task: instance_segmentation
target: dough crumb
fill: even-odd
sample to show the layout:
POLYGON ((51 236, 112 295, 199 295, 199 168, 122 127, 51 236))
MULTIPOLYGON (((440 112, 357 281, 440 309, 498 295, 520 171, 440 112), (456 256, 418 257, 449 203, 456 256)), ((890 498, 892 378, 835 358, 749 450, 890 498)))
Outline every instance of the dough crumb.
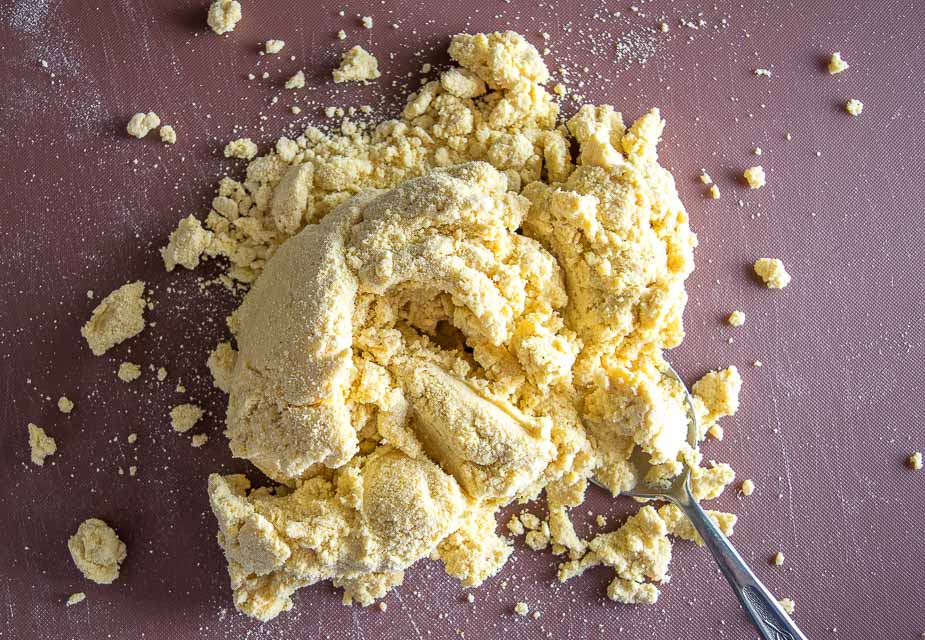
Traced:
POLYGON ((167 246, 159 249, 167 272, 173 271, 178 264, 188 269, 194 269, 199 265, 201 256, 207 249, 213 238, 212 232, 205 230, 199 220, 194 215, 190 215, 185 218, 181 219, 177 227, 169 236, 167 246))
POLYGON ((728 324, 734 327, 738 327, 742 326, 745 322, 745 314, 740 310, 735 310, 730 313, 727 319, 728 324))
POLYGON ((787 272, 781 260, 768 258, 760 258, 754 264, 754 272, 761 278, 768 288, 781 289, 785 287, 789 284, 791 277, 787 272))
POLYGON ((766 184, 766 175, 762 166, 758 165, 747 169, 742 173, 750 189, 756 189, 760 188, 766 184))
POLYGON ((136 476, 137 470, 137 466, 132 464, 129 468, 129 475, 132 477, 136 476))
POLYGON ((515 613, 521 616, 526 616, 529 612, 529 605, 525 602, 522 601, 515 604, 514 609, 515 613))
POLYGON ((196 434, 191 437, 191 446, 195 448, 199 448, 206 444, 208 440, 208 434, 196 434))
POLYGON ((712 199, 717 200, 721 198, 721 194, 719 189, 717 185, 713 183, 710 187, 708 191, 712 199))
POLYGON ((130 444, 134 444, 137 440, 138 438, 137 433, 130 433, 127 437, 127 442, 130 444))
POLYGON ((264 53, 270 55, 277 54, 282 51, 285 45, 285 41, 277 39, 270 39, 265 42, 264 47, 264 53))
POLYGON ((142 373, 141 367, 137 364, 127 361, 121 363, 118 368, 117 377, 124 382, 129 383, 139 378, 142 373))
POLYGON ((225 147, 223 153, 226 158, 233 158, 251 160, 257 155, 258 151, 257 145, 249 138, 240 138, 228 143, 225 147))
POLYGON ((288 79, 287 79, 283 86, 287 89, 299 89, 304 88, 306 84, 306 80, 305 75, 303 70, 299 70, 288 79))
POLYGON ((106 296, 94 310, 89 321, 81 328, 81 333, 94 355, 100 356, 114 346, 140 333, 146 327, 143 315, 146 304, 143 296, 145 284, 143 281, 135 281, 124 285, 106 296))
POLYGON ((387 603, 385 602, 379 602, 377 606, 379 610, 383 613, 387 611, 388 607, 387 603))
POLYGON ((829 74, 832 75, 845 71, 849 68, 849 64, 842 59, 840 52, 835 52, 831 53, 831 57, 827 67, 829 74))
POLYGON ((337 39, 340 40, 344 40, 348 37, 347 36, 346 32, 343 30, 339 30, 336 35, 337 39))
POLYGON ((850 99, 845 105, 845 109, 850 115, 855 116, 859 116, 862 112, 864 106, 862 102, 856 99, 850 99))
POLYGON ((187 431, 197 424, 205 412, 199 406, 189 403, 185 403, 174 407, 170 412, 171 424, 173 429, 177 432, 182 433, 187 431))
POLYGON ((470 592, 471 593, 467 593, 466 598, 467 602, 470 604, 474 603, 475 599, 475 598, 474 594, 470 592))
POLYGON ((771 77, 772 73, 769 69, 760 68, 756 68, 755 70, 754 68, 754 75, 759 76, 771 77))
POLYGON ((168 374, 167 370, 163 367, 159 367, 157 371, 156 376, 157 380, 161 382, 165 380, 168 374))
POLYGON ((340 65, 332 72, 334 83, 353 82, 367 82, 380 77, 377 58, 358 45, 344 53, 340 65))
POLYGON ((752 479, 744 479, 741 486, 741 491, 742 495, 747 496, 751 496, 755 489, 755 485, 752 479))
POLYGON ((708 185, 713 184, 713 180, 705 170, 700 174, 699 179, 704 185, 708 185))
POLYGON ((911 454, 907 459, 907 463, 910 468, 914 470, 921 470, 923 467, 923 456, 921 452, 917 451, 911 454))
POLYGON ((166 144, 175 144, 177 141, 177 135, 175 130, 173 126, 169 125, 165 125, 160 127, 159 132, 159 136, 161 141, 166 144))
POLYGON ((29 437, 29 444, 31 452, 31 460, 35 465, 42 466, 44 465, 45 458, 53 454, 58 450, 54 439, 46 434, 43 428, 33 423, 27 425, 29 437))
POLYGON ((74 402, 65 396, 61 396, 56 404, 58 408, 61 413, 68 414, 72 412, 75 406, 74 402))
POLYGON ((68 545, 73 561, 85 578, 100 584, 110 584, 118 578, 120 566, 126 555, 126 546, 118 537, 115 531, 102 520, 95 518, 91 518, 81 523, 76 532, 68 541, 68 545))
POLYGON ((361 23, 363 28, 370 29, 373 27, 373 21, 372 17, 368 16, 363 16, 361 19, 361 23))
POLYGON ((215 33, 220 35, 226 33, 231 32, 242 17, 242 8, 240 3, 236 0, 214 0, 209 8, 207 18, 207 24, 215 33))
POLYGON ((76 592, 69 596, 66 602, 66 606, 72 606, 84 601, 86 598, 86 594, 83 592, 76 592))
POLYGON ((790 598, 783 598, 777 601, 781 607, 788 615, 792 615, 795 610, 795 602, 790 598))
POLYGON ((736 366, 731 366, 725 369, 711 371, 706 374, 691 387, 691 392, 695 400, 695 405, 701 421, 701 427, 708 428, 721 417, 731 416, 738 410, 739 404, 738 396, 742 385, 742 380, 736 366))
POLYGON ((145 137, 151 131, 160 126, 161 121, 157 113, 151 112, 146 113, 140 112, 133 115, 129 121, 126 129, 129 135, 141 139, 145 137))
POLYGON ((784 554, 779 551, 772 557, 772 563, 776 566, 781 566, 784 564, 785 558, 784 554))

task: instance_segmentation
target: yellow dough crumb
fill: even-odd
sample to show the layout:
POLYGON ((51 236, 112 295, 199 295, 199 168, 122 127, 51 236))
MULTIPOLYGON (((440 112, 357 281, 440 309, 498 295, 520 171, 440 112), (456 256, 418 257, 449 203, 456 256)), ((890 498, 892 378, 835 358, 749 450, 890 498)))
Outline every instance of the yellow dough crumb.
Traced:
POLYGON ((850 115, 855 116, 859 116, 862 112, 864 106, 862 102, 856 99, 849 99, 845 105, 845 109, 850 115))
POLYGON ((842 59, 840 52, 833 52, 827 67, 829 74, 833 75, 847 70, 849 67, 848 63, 842 59))
POLYGON ((129 121, 126 129, 129 135, 140 139, 145 137, 153 130, 160 126, 161 121, 157 113, 151 112, 146 113, 140 112, 133 115, 129 121))
POLYGON ((735 310, 731 312, 727 318, 727 323, 732 326, 737 327, 742 326, 745 322, 745 313, 739 310, 735 310))
POLYGON ((129 444, 133 444, 137 441, 138 437, 136 433, 130 433, 127 437, 127 441, 129 444))
POLYGON ((755 489, 755 485, 753 480, 749 479, 745 479, 742 483, 741 487, 741 491, 742 495, 747 496, 751 496, 755 489))
POLYGON ((719 189, 717 185, 713 183, 708 190, 709 194, 710 194, 711 198, 717 200, 721 198, 721 194, 719 189))
POLYGON ((336 37, 340 40, 344 40, 348 37, 347 36, 346 32, 343 30, 339 30, 336 35, 336 37))
POLYGON ((214 0, 209 7, 207 18, 207 24, 215 33, 220 35, 232 31, 235 27, 242 17, 242 8, 240 3, 236 0, 214 0))
POLYGON ((521 601, 516 603, 514 607, 514 611, 517 615, 522 616, 527 616, 529 612, 529 605, 525 602, 521 601))
POLYGON ((177 141, 177 135, 175 130, 173 126, 169 125, 160 126, 159 133, 160 140, 166 144, 175 144, 177 141))
POLYGON ((373 21, 372 17, 368 16, 363 16, 361 20, 361 25, 365 28, 370 30, 373 26, 373 21))
POLYGON ((142 280, 124 285, 106 296, 94 310, 90 319, 81 329, 81 333, 94 355, 100 356, 114 346, 140 333, 145 328, 144 313, 146 303, 143 296, 145 284, 142 280))
POLYGON ((284 85, 286 89, 299 89, 304 88, 306 84, 306 80, 305 75, 303 70, 299 70, 287 80, 284 85))
POLYGON ((367 82, 380 77, 377 58, 358 45, 344 53, 341 63, 333 72, 333 79, 335 83, 352 82, 367 82))
POLYGON ((115 531, 100 519, 91 518, 81 523, 76 532, 68 541, 68 547, 75 565, 87 579, 100 584, 110 584, 118 578, 121 563, 126 557, 126 547, 118 537, 115 531))
POLYGON ((131 382, 141 377, 142 372, 140 366, 134 363, 128 362, 127 361, 121 363, 118 368, 117 377, 124 382, 131 382))
POLYGON ((772 563, 776 566, 782 566, 785 561, 785 557, 783 553, 779 551, 774 555, 772 559, 772 563))
POLYGON ((787 272, 781 260, 768 258, 760 258, 754 264, 754 271, 762 280, 768 288, 781 289, 785 287, 789 284, 791 277, 787 272))
POLYGON ((74 402, 65 396, 61 396, 57 402, 57 407, 61 413, 68 414, 72 412, 75 406, 74 402))
POLYGON ((781 607, 788 615, 792 615, 795 611, 795 602, 790 598, 783 598, 777 601, 781 607))
POLYGON ((195 448, 199 448, 206 444, 208 440, 208 434, 194 434, 191 438, 191 446, 195 448))
POLYGON ((170 234, 168 244, 160 250, 161 255, 167 271, 172 271, 178 264, 188 269, 194 269, 199 265, 201 256, 208 248, 213 236, 211 232, 204 229, 198 219, 191 215, 179 221, 177 228, 170 234))
POLYGON ((240 138, 228 143, 224 148, 223 153, 226 158, 233 158, 251 160, 258 154, 258 149, 255 143, 249 138, 240 138))
POLYGON ((747 169, 742 173, 750 189, 758 189, 766 184, 766 176, 762 166, 758 165, 747 169))
POLYGON ((161 367, 157 369, 156 376, 157 380, 162 382, 166 379, 167 375, 167 370, 163 367, 161 367))
POLYGON ((923 456, 921 452, 916 451, 911 454, 907 459, 907 463, 910 468, 914 470, 921 470, 923 467, 923 456))
POLYGON ((57 451, 57 446, 54 439, 46 434, 43 428, 30 422, 27 426, 28 431, 31 461, 36 465, 40 466, 44 465, 45 458, 53 454, 57 451))
POLYGON ((277 39, 270 39, 265 42, 264 47, 264 53, 270 55, 277 54, 282 51, 285 46, 285 41, 277 39))
POLYGON ((188 431, 197 424, 204 414, 204 412, 201 408, 194 404, 186 403, 174 407, 170 412, 171 424, 173 429, 177 432, 182 433, 188 431))
POLYGON ((86 598, 86 594, 83 592, 76 592, 69 596, 66 602, 66 606, 72 606, 84 601, 86 598))

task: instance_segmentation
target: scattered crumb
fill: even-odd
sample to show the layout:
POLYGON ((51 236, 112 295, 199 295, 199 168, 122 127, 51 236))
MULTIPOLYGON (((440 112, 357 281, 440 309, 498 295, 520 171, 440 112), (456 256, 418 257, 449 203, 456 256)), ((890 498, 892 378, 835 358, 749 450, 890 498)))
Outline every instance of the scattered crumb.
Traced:
POLYGON ((353 82, 366 82, 380 77, 377 58, 358 45, 344 53, 340 65, 332 72, 334 83, 353 82))
POLYGON ((923 467, 923 456, 921 452, 917 451, 911 454, 907 459, 907 463, 910 468, 914 470, 921 470, 923 467))
POLYGON ((762 166, 758 165, 747 169, 743 172, 743 176, 748 184, 750 189, 758 189, 766 184, 766 176, 762 166))
POLYGON ((717 200, 721 198, 721 194, 719 189, 717 185, 714 184, 709 187, 708 193, 710 194, 711 198, 717 200))
POLYGON ((381 601, 378 603, 378 607, 381 612, 386 612, 388 607, 387 603, 381 601))
POLYGON ((347 34, 344 30, 340 30, 336 35, 336 37, 340 40, 344 40, 347 38, 347 34))
POLYGON ((145 323, 143 316, 145 301, 143 297, 145 284, 143 281, 135 281, 124 285, 106 296, 94 310, 91 317, 81 329, 81 333, 86 340, 93 354, 97 356, 102 355, 112 347, 138 334, 144 329, 145 323))
POLYGON ((670 29, 670 27, 668 23, 663 21, 659 24, 659 28, 662 33, 667 33, 670 29))
POLYGON ((29 444, 31 452, 31 460, 35 465, 42 466, 44 465, 45 458, 55 453, 57 449, 56 443, 54 439, 46 434, 43 428, 33 423, 27 425, 29 437, 29 444))
POLYGON ((467 602, 471 604, 475 602, 475 598, 474 594, 470 592, 471 593, 467 593, 466 598, 467 602))
POLYGON ((850 115, 855 116, 859 116, 862 112, 864 106, 862 102, 856 99, 850 99, 845 105, 845 109, 850 115))
POLYGON ((758 360, 756 360, 753 362, 753 366, 757 368, 759 368, 763 366, 763 365, 762 361, 758 360))
POLYGON ((194 269, 199 265, 201 256, 213 239, 213 233, 204 229, 199 220, 192 214, 180 220, 175 230, 170 233, 167 246, 161 248, 160 253, 167 271, 173 271, 178 264, 188 269, 194 269))
POLYGON ((159 134, 160 140, 166 144, 175 144, 177 141, 177 137, 175 129, 170 125, 165 125, 159 128, 159 134))
POLYGON ((158 381, 163 381, 166 379, 167 375, 167 370, 163 367, 161 367, 157 369, 156 377, 158 381))
POLYGON ((284 48, 285 44, 284 40, 274 39, 268 39, 264 44, 264 53, 269 55, 278 54, 284 48))
POLYGON ((208 440, 208 434, 194 434, 191 439, 191 446, 195 448, 202 447, 208 440))
POLYGON ((249 138, 240 138, 226 144, 223 153, 226 158, 233 158, 251 160, 257 155, 258 151, 257 145, 249 138))
POLYGON ((223 34, 232 31, 240 20, 242 16, 242 11, 241 4, 235 0, 214 0, 208 9, 207 22, 208 26, 217 34, 223 34))
POLYGON ((759 156, 763 155, 763 150, 760 148, 762 147, 755 147, 753 151, 753 154, 757 156, 759 156))
POLYGON ((134 444, 137 440, 138 438, 137 433, 132 432, 134 433, 130 433, 127 437, 127 442, 130 444, 134 444))
POLYGON ((742 482, 740 490, 743 496, 748 496, 752 495, 755 489, 755 485, 752 479, 746 479, 742 482))
POLYGON ((792 599, 788 598, 783 598, 777 601, 781 607, 788 615, 792 615, 795 610, 795 603, 792 599))
POLYGON ((65 396, 61 396, 57 402, 57 406, 60 412, 66 414, 71 413, 74 408, 74 402, 65 396))
POLYGON ((74 535, 70 537, 67 544, 74 563, 85 578, 100 584, 109 584, 118 578, 121 562, 126 558, 126 546, 118 537, 115 531, 101 519, 90 518, 80 524, 74 535))
POLYGON ((784 554, 779 551, 772 557, 772 563, 777 566, 781 566, 784 564, 785 558, 784 554))
POLYGON ((515 536, 523 535, 525 533, 525 529, 520 519, 519 519, 515 513, 508 522, 507 525, 508 530, 515 536))
POLYGON ((522 601, 517 603, 514 607, 514 612, 521 616, 526 616, 529 612, 529 607, 527 603, 522 601))
POLYGON ((791 277, 787 272, 781 260, 768 258, 760 258, 753 264, 754 271, 764 282, 768 288, 782 289, 789 284, 791 277))
POLYGON ((840 52, 832 52, 828 67, 828 72, 833 75, 844 71, 849 68, 849 64, 842 59, 840 52))
POLYGON ((373 26, 373 21, 372 17, 368 16, 363 16, 361 19, 361 23, 363 27, 367 29, 371 29, 373 26))
POLYGON ((713 180, 712 179, 706 171, 703 171, 701 175, 700 174, 699 179, 703 184, 708 185, 713 184, 713 180))
POLYGON ((153 130, 160 126, 161 121, 157 113, 151 112, 146 113, 140 112, 133 115, 129 121, 126 128, 129 135, 141 139, 153 130))
POLYGON ((171 423, 174 430, 181 433, 188 431, 200 420, 204 413, 202 409, 196 405, 188 403, 175 406, 170 412, 171 423))
POLYGON ((293 105, 290 109, 291 113, 297 115, 301 113, 302 109, 298 106, 293 105))
POLYGON ((596 523, 599 527, 603 527, 607 525, 607 520, 605 516, 601 514, 600 514, 596 516, 596 523))
POLYGON ((306 83, 305 75, 303 70, 299 70, 285 82, 284 87, 287 89, 300 89, 305 87, 306 83))
POLYGON ((66 602, 66 606, 72 606, 84 601, 86 598, 86 594, 83 592, 76 592, 69 596, 66 602))
POLYGON ((727 318, 727 323, 734 327, 738 327, 742 326, 745 322, 745 313, 739 310, 735 310, 731 312, 727 318))
POLYGON ((760 68, 756 68, 755 70, 754 68, 754 75, 759 76, 771 77, 772 73, 769 69, 760 68))
POLYGON ((118 368, 117 377, 121 380, 128 383, 137 379, 142 375, 141 367, 137 364, 125 361, 121 363, 118 368))
POLYGON ((137 466, 133 465, 129 467, 129 475, 132 477, 136 476, 137 470, 137 466))

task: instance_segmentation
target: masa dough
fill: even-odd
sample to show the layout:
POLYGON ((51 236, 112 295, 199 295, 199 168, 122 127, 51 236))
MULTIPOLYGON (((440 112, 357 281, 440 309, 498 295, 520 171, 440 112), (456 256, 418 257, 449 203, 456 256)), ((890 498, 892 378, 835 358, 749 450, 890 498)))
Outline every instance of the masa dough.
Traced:
POLYGON ((332 72, 334 83, 352 82, 366 82, 380 77, 378 66, 378 60, 371 54, 358 45, 345 52, 339 66, 332 72))
POLYGON ((94 355, 100 356, 114 346, 140 333, 145 328, 145 321, 143 316, 146 303, 143 296, 145 284, 142 280, 124 285, 106 296, 94 310, 90 319, 81 327, 81 333, 94 355))
POLYGON ((110 584, 118 578, 121 563, 126 557, 126 546, 118 537, 114 530, 103 521, 96 518, 90 518, 80 524, 75 534, 68 539, 68 547, 74 562, 85 578, 101 584, 110 584))
POLYGON ((57 447, 55 439, 47 435, 43 428, 33 423, 27 424, 28 434, 28 440, 30 448, 30 458, 33 463, 38 466, 43 466, 45 458, 53 454, 57 451, 57 447))
MULTIPOLYGON (((280 485, 255 490, 243 475, 209 477, 209 492, 238 610, 265 621, 290 608, 294 590, 327 579, 344 589, 344 601, 368 604, 402 582, 403 571, 422 557, 435 557, 466 586, 476 586, 499 570, 512 551, 508 541, 496 533, 495 513, 502 505, 546 492, 550 518, 530 528, 531 546, 548 546, 579 566, 605 563, 618 573, 608 595, 625 602, 653 602, 666 575, 672 530, 683 530, 676 513, 670 523, 648 506, 608 537, 585 542, 572 529, 567 509, 582 503, 587 480, 594 474, 617 494, 637 484, 629 458, 638 447, 665 477, 678 471, 681 459, 700 460, 687 444, 683 394, 662 375, 662 352, 683 339, 684 281, 693 268, 695 240, 671 175, 658 163, 657 146, 664 123, 654 108, 628 126, 612 107, 585 105, 565 124, 557 125, 558 105, 544 86, 550 76, 537 50, 514 32, 454 36, 449 49, 458 66, 411 95, 401 117, 368 128, 346 119, 329 134, 311 127, 296 139, 280 138, 272 151, 251 161, 242 182, 223 178, 198 242, 180 242, 193 224, 184 220, 165 251, 193 265, 200 256, 228 258, 225 284, 251 288, 229 321, 236 345, 221 343, 208 358, 216 386, 228 392, 227 432, 234 455, 248 459, 280 485)), ((727 464, 695 469, 695 491, 714 498, 733 477, 727 464)), ((738 388, 724 377, 700 404, 712 420, 730 410, 738 388)))

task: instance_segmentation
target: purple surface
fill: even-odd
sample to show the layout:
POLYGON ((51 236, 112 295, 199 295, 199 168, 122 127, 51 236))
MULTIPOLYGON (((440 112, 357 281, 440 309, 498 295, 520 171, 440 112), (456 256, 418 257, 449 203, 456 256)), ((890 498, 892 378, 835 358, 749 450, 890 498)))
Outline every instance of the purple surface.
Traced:
MULTIPOLYGON (((311 638, 526 637, 694 639, 755 637, 704 549, 677 543, 671 579, 654 607, 624 607, 605 600, 609 570, 595 570, 565 585, 552 584, 555 559, 520 547, 504 571, 475 592, 475 604, 432 562, 414 567, 401 589, 387 596, 388 610, 343 608, 333 588, 323 584, 298 593, 295 610, 262 627, 234 612, 204 486, 209 471, 248 468, 231 458, 221 434, 224 397, 212 389, 203 363, 235 301, 221 289, 199 294, 196 273, 165 274, 156 251, 181 215, 204 212, 218 177, 241 167, 218 158, 224 142, 245 133, 266 145, 288 128, 320 121, 322 105, 369 104, 393 111, 422 62, 443 62, 450 33, 515 28, 540 45, 543 30, 571 70, 590 67, 581 91, 590 101, 613 104, 631 118, 657 105, 668 122, 660 155, 673 171, 701 242, 686 315, 687 339, 669 358, 690 382, 709 368, 737 364, 745 380, 740 413, 726 424, 726 440, 705 444, 705 458, 726 461, 758 487, 749 499, 730 491, 710 505, 740 514, 733 541, 774 593, 796 599, 796 619, 810 638, 917 638, 925 628, 925 476, 903 466, 908 453, 925 448, 923 246, 925 5, 915 2, 875 2, 751 3, 727 9, 685 2, 639 2, 640 16, 627 3, 379 3, 245 3, 245 18, 228 38, 205 31, 205 2, 1 0, 0 5, 0 293, 0 457, 0 638, 311 638), (136 277, 149 281, 157 304, 142 335, 94 359, 77 332, 100 296, 136 277), (65 539, 90 515, 114 525, 130 551, 117 583, 102 587, 83 580, 70 561, 65 539), (332 90, 324 81, 342 49, 359 42, 378 55, 386 73, 375 87, 332 90), (186 396, 207 406, 208 445, 198 451, 170 430, 166 413, 186 396), (179 133, 176 147, 126 137, 124 123, 138 110, 154 110, 179 133), (758 256, 782 257, 795 280, 785 291, 766 291, 748 272, 758 256), (40 423, 58 441, 59 451, 41 469, 28 463, 26 424, 40 423), (295 118, 281 81, 302 66, 310 79, 295 118), (747 192, 737 175, 758 162, 769 172, 766 188, 747 192), (128 386, 114 377, 123 359, 145 365, 145 377, 128 386), (824 73, 824 59, 832 50, 841 50, 852 68, 836 77, 824 73), (724 197, 711 202, 696 178, 703 166, 717 181, 724 197), (282 57, 258 57, 259 42, 278 37, 288 42, 282 57), (511 607, 521 599, 543 613, 539 620, 514 617, 511 607), (747 314, 746 326, 732 330, 722 319, 737 307, 747 314), (866 104, 859 119, 844 114, 842 103, 855 96, 866 104), (59 415, 54 402, 65 393, 78 404, 71 416, 59 415), (665 16, 672 30, 654 37, 640 30, 665 16), (74 591, 86 591, 87 602, 65 609, 63 600, 74 591), (169 369, 168 381, 158 385, 148 364, 169 369), (621 60, 615 42, 622 36, 635 54, 621 60), (677 25, 700 14, 706 25, 696 30, 677 25), (373 30, 359 29, 357 14, 374 16, 373 30), (768 559, 782 549, 787 564, 773 568, 768 559), (773 70, 771 79, 752 75, 756 66, 773 70), (454 17, 440 17, 449 6, 465 8, 454 17), (342 27, 350 36, 344 44, 332 37, 342 27), (190 391, 174 393, 179 378, 190 391)), ((634 506, 592 490, 581 512, 606 513, 612 525, 634 506)))

